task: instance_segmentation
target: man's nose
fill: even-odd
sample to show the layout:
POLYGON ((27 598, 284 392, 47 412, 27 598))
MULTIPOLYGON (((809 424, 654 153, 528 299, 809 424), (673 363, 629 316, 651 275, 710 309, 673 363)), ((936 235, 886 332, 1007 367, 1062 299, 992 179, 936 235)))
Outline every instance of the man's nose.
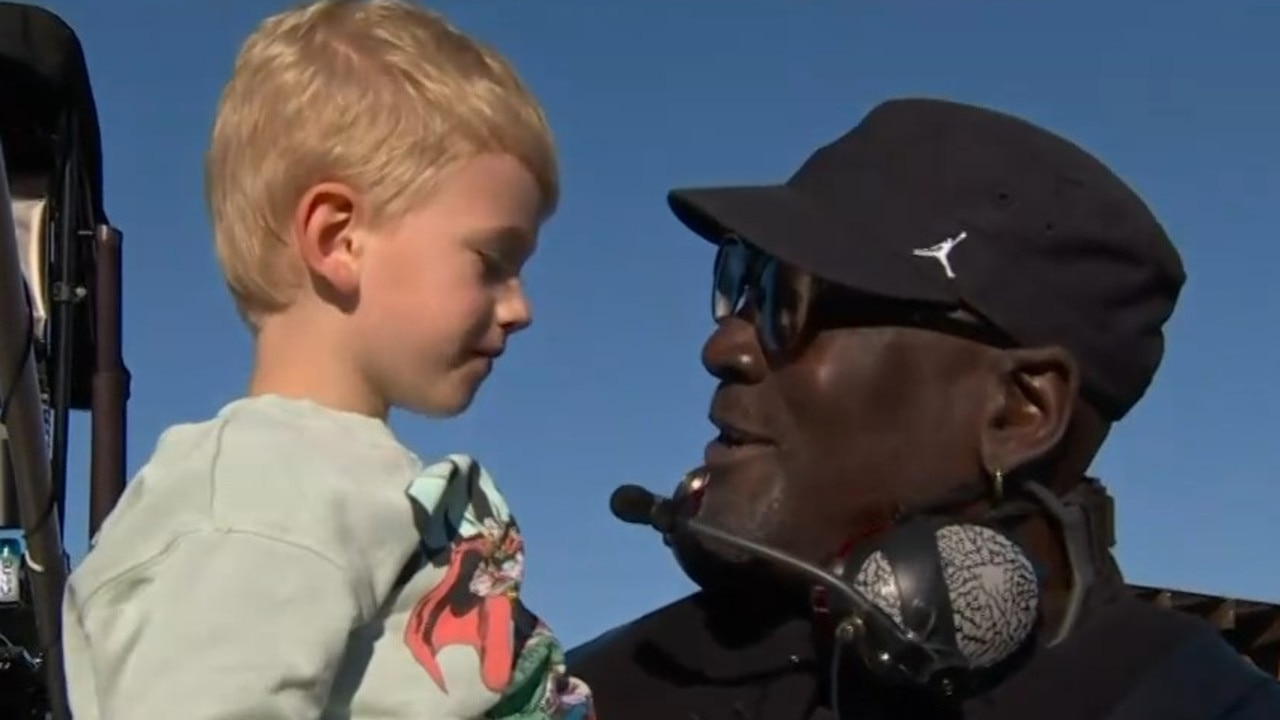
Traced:
POLYGON ((762 380, 767 370, 766 363, 753 324, 744 318, 733 316, 719 321, 716 328, 704 345, 702 353, 703 365, 711 375, 722 381, 752 384, 762 380))
POLYGON ((529 327, 532 322, 532 312, 530 303, 519 279, 514 279, 503 290, 496 307, 496 319, 498 324, 508 335, 513 334, 529 327))

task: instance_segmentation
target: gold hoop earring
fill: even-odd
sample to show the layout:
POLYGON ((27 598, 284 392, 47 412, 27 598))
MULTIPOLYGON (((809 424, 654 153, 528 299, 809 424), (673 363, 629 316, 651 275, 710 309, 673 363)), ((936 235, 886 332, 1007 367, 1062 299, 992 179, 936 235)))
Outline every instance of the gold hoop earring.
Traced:
POLYGON ((1004 499, 1004 475, 1001 469, 996 469, 992 474, 992 484, 993 500, 997 505, 1004 499))

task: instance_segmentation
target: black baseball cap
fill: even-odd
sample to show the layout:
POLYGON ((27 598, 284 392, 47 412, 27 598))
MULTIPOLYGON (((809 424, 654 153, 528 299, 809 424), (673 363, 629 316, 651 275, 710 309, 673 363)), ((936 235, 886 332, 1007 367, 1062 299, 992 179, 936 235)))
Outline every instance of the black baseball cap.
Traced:
POLYGON ((1172 313, 1186 277, 1179 254, 1144 201, 1100 161, 1071 142, 1019 118, 980 107, 933 99, 897 99, 878 105, 853 129, 815 153, 782 185, 673 190, 667 200, 678 218, 693 231, 716 244, 734 235, 789 264, 832 283, 890 299, 937 304, 972 311, 1024 347, 1059 345, 1073 354, 1081 369, 1083 390, 1108 419, 1120 420, 1145 394, 1164 354, 1163 326, 1172 313))

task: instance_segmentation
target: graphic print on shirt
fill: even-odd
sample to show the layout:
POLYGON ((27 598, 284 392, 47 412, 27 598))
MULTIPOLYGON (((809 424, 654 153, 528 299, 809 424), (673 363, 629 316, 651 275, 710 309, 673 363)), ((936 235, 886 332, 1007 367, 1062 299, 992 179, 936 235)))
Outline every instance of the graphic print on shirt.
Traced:
POLYGON ((449 691, 438 661, 439 652, 453 644, 473 648, 481 660, 483 686, 500 694, 510 681, 515 659, 513 604, 522 578, 523 542, 503 503, 493 502, 482 486, 480 466, 470 462, 466 468, 451 468, 442 488, 435 473, 415 481, 408 494, 419 503, 419 527, 423 529, 424 548, 428 562, 443 569, 444 577, 417 604, 409 619, 404 639, 416 659, 442 691, 449 691))
POLYGON ((409 487, 427 562, 442 571, 442 579, 416 603, 405 629, 404 641, 413 656, 440 690, 449 692, 446 669, 441 667, 439 655, 447 647, 461 645, 472 648, 480 659, 482 685, 501 698, 488 717, 527 720, 592 720, 594 714, 587 686, 566 674, 563 650, 548 628, 518 600, 524 565, 524 544, 518 527, 492 480, 479 464, 467 456, 456 455, 427 469, 409 487))
POLYGON ((579 679, 568 675, 563 649, 546 624, 517 601, 516 610, 516 622, 517 634, 523 637, 522 648, 508 692, 486 716, 491 719, 518 720, 595 720, 594 707, 589 688, 579 679))

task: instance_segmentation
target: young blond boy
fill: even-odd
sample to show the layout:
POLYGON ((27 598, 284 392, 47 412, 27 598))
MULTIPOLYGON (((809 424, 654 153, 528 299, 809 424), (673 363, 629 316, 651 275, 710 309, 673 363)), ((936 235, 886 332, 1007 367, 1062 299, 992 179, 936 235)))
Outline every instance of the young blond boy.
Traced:
POLYGON ((463 454, 426 465, 397 442, 385 421, 391 407, 445 417, 464 411, 513 334, 532 319, 519 276, 558 197, 555 153, 542 111, 504 60, 426 11, 396 0, 324 1, 270 18, 246 41, 220 104, 207 160, 207 192, 218 253, 230 291, 255 340, 255 366, 247 397, 230 404, 212 420, 168 429, 72 577, 64 608, 64 642, 75 720, 586 718, 593 714, 587 688, 565 674, 560 645, 519 600, 524 548, 510 513, 484 469, 463 454))

